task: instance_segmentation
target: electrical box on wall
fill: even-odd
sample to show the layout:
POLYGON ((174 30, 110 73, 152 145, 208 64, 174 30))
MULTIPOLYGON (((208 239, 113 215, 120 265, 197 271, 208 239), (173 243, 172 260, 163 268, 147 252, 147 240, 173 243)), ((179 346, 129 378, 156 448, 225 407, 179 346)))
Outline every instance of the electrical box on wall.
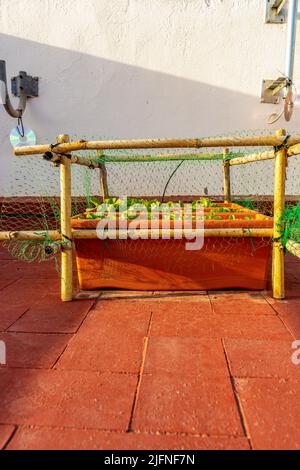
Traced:
POLYGON ((285 23, 287 19, 288 8, 288 0, 266 0, 265 21, 266 23, 273 24, 280 24, 285 23))

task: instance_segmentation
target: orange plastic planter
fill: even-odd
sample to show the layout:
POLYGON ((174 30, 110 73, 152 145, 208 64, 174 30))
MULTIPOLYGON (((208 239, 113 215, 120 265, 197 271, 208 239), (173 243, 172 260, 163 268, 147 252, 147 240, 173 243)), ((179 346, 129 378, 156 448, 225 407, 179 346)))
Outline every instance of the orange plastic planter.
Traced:
MULTIPOLYGON (((209 290, 235 288, 254 290, 265 289, 271 249, 270 240, 259 238, 229 238, 219 237, 215 238, 205 237, 203 249, 196 251, 186 251, 186 240, 164 240, 160 239, 134 240, 129 239, 125 240, 75 239, 75 244, 78 275, 80 288, 84 290, 91 290, 113 288, 139 290, 209 290)), ((230 206, 239 212, 234 213, 236 220, 229 220, 230 213, 217 213, 224 220, 205 220, 204 228, 271 228, 273 224, 273 219, 233 204, 230 206), (250 215, 252 220, 245 219, 250 215)), ((99 221, 90 219, 84 220, 75 217, 72 221, 72 228, 77 229, 95 229, 99 221)), ((141 224, 141 228, 149 227, 147 219, 141 224)), ((162 220, 157 220, 156 226, 161 227, 162 220)), ((177 222, 170 225, 176 228, 177 222)))

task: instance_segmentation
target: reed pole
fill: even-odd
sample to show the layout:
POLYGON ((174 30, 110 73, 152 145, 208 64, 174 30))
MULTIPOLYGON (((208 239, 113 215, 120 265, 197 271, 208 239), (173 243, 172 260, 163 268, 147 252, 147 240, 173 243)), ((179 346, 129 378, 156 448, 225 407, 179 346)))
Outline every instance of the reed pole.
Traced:
MULTIPOLYGON (((236 137, 211 138, 177 139, 150 139, 128 140, 89 141, 81 141, 64 143, 54 148, 50 145, 41 145, 18 147, 14 149, 15 156, 43 154, 47 152, 60 153, 69 153, 78 150, 97 150, 130 149, 138 149, 155 148, 159 149, 164 148, 199 148, 222 147, 265 146, 280 146, 284 139, 280 136, 270 135, 272 136, 258 136, 236 137)), ((294 135, 289 138, 288 145, 292 146, 300 143, 300 135, 294 135)))
MULTIPOLYGON (((132 235, 137 235, 140 237, 146 237, 151 238, 151 234, 160 237, 165 236, 169 236, 172 238, 182 235, 183 240, 187 236, 197 236, 202 235, 205 237, 225 237, 248 238, 253 237, 272 238, 273 234, 273 228, 242 228, 228 229, 222 228, 198 230, 192 229, 184 229, 186 230, 178 229, 147 229, 140 229, 132 230, 128 229, 128 238, 132 235)), ((99 239, 99 235, 96 230, 90 229, 75 229, 72 231, 73 239, 99 239)), ((112 230, 108 229, 105 232, 107 239, 124 239, 124 233, 122 233, 122 229, 112 230)))
POLYGON ((99 164, 100 176, 100 186, 102 194, 103 200, 103 201, 109 197, 108 188, 108 184, 107 171, 105 163, 101 163, 99 164))
POLYGON ((286 244, 286 248, 288 252, 299 258, 300 258, 300 243, 294 241, 290 239, 289 239, 286 244))
MULTIPOLYGON (((73 296, 73 284, 72 261, 72 240, 71 217, 71 164, 70 159, 66 156, 62 155, 60 169, 60 181, 61 203, 61 234, 64 245, 61 252, 61 301, 71 301, 73 296)), ((63 144, 69 142, 69 136, 64 134, 57 138, 58 143, 63 144)))
POLYGON ((230 160, 228 159, 229 149, 225 147, 223 154, 223 170, 224 190, 224 202, 226 203, 230 203, 231 201, 231 193, 230 172, 230 160))
POLYGON ((267 152, 257 153, 251 154, 240 157, 234 158, 230 160, 230 165, 237 165, 250 163, 258 161, 270 160, 275 158, 275 152, 273 151, 265 151, 267 152))
POLYGON ((35 231, 0 231, 0 241, 9 241, 13 240, 18 241, 47 241, 45 240, 56 241, 61 240, 61 235, 59 231, 52 230, 48 231, 39 230, 35 231))
MULTIPOLYGON (((287 151, 284 146, 280 146, 275 151, 274 187, 274 218, 273 241, 272 268, 272 275, 273 297, 276 299, 284 299, 285 295, 284 274, 284 248, 282 244, 282 219, 285 203, 285 184, 287 160, 287 151)), ((276 132, 276 136, 285 136, 287 132, 283 129, 281 129, 276 132)))

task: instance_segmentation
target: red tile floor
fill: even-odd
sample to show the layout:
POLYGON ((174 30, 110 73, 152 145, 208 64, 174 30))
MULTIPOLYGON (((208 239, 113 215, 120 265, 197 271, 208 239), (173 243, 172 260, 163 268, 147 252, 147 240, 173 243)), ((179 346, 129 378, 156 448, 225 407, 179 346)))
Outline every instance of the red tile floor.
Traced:
POLYGON ((267 292, 204 293, 197 295, 178 294, 136 293, 105 294, 97 300, 81 300, 65 303, 59 302, 59 280, 52 264, 27 264, 11 259, 7 251, 0 248, 0 340, 5 340, 8 364, 0 366, 0 447, 6 449, 300 449, 300 366, 292 365, 293 341, 300 338, 300 262, 291 256, 286 257, 287 301, 273 301, 267 292))

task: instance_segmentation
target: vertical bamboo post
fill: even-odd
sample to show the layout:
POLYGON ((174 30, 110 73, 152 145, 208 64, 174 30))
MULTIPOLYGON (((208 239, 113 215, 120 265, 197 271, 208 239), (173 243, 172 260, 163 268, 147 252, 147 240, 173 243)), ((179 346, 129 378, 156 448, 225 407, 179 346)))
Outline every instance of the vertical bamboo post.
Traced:
POLYGON ((230 173, 230 163, 227 157, 229 153, 229 149, 225 148, 223 152, 223 167, 224 187, 224 202, 226 203, 230 203, 231 201, 231 194, 230 173))
MULTIPOLYGON (((107 174, 107 170, 104 162, 100 162, 99 164, 100 174, 100 187, 103 199, 103 201, 108 198, 108 189, 107 174)), ((97 156, 101 158, 101 156, 102 158, 104 153, 102 150, 98 150, 97 152, 97 156)))
POLYGON ((99 165, 100 171, 100 183, 103 200, 108 198, 108 191, 107 174, 107 170, 104 162, 99 165))
MULTIPOLYGON (((71 301, 73 296, 73 285, 72 262, 72 243, 71 220, 71 164, 70 159, 66 156, 61 156, 60 175, 61 211, 61 228, 62 240, 66 245, 62 248, 61 257, 61 301, 71 301)), ((62 134, 57 139, 57 143, 66 143, 70 140, 68 135, 62 134)))
MULTIPOLYGON (((272 269, 272 275, 273 297, 276 299, 284 299, 285 295, 284 276, 284 251, 281 239, 281 233, 282 225, 281 218, 283 214, 285 203, 285 184, 287 160, 287 150, 283 147, 279 147, 275 153, 274 184, 274 217, 273 240, 272 269)), ((286 133, 285 129, 281 129, 276 132, 276 135, 284 137, 286 133)))

